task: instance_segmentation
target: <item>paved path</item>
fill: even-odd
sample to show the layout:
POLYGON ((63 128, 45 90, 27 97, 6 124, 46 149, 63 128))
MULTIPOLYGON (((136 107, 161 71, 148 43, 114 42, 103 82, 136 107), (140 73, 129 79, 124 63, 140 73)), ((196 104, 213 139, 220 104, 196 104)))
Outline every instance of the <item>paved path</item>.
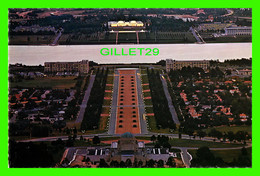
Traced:
POLYGON ((53 42, 52 45, 57 45, 57 43, 60 38, 62 34, 62 30, 61 32, 60 30, 57 36, 53 42))
POLYGON ((117 109, 117 101, 118 97, 119 79, 119 74, 117 70, 115 70, 114 81, 112 97, 111 112, 110 118, 109 121, 109 125, 108 134, 114 134, 115 132, 116 119, 117 109))
POLYGON ((193 35, 196 39, 198 43, 206 43, 197 31, 192 27, 190 27, 190 29, 193 35))
POLYGON ((190 162, 192 159, 192 155, 189 154, 187 150, 187 148, 179 147, 175 147, 173 148, 177 148, 181 150, 181 157, 183 162, 187 168, 190 168, 191 163, 190 162))
POLYGON ((140 122, 141 130, 141 134, 147 134, 148 132, 147 127, 147 123, 146 119, 143 118, 143 114, 145 114, 145 107, 143 99, 142 87, 141 78, 140 70, 138 69, 136 73, 137 90, 138 97, 139 113, 140 122))
POLYGON ((167 83, 165 79, 162 75, 163 74, 160 74, 160 78, 163 86, 165 95, 167 99, 170 112, 172 116, 172 118, 175 124, 180 124, 180 122, 179 122, 177 114, 174 107, 172 103, 172 100, 168 90, 167 83))
POLYGON ((80 104, 80 109, 79 114, 75 122, 76 123, 81 123, 83 119, 86 107, 87 107, 87 103, 91 92, 91 88, 92 89, 95 78, 95 75, 91 75, 90 78, 88 87, 86 91, 85 92, 84 98, 83 98, 81 106, 80 104))

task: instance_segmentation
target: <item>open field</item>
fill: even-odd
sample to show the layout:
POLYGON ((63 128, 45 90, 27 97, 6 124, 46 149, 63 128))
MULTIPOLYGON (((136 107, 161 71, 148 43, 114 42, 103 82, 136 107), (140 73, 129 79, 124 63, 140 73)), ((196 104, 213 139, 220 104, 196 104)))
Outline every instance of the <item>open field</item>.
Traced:
POLYGON ((103 104, 105 106, 110 106, 111 104, 111 100, 109 99, 104 99, 103 104))
POLYGON ((144 101, 145 105, 153 105, 152 100, 150 99, 145 99, 144 101))
POLYGON ((242 144, 226 143, 217 142, 213 142, 198 140, 181 139, 170 139, 169 142, 172 146, 179 147, 199 147, 206 146, 210 148, 225 148, 238 147, 245 146, 242 144))
POLYGON ((10 36, 9 40, 9 44, 12 45, 38 45, 43 44, 47 45, 52 43, 54 41, 55 37, 54 33, 53 35, 16 35, 10 36))
POLYGON ((142 84, 144 84, 149 83, 147 75, 142 75, 142 84))
POLYGON ((217 127, 205 129, 205 132, 208 133, 209 133, 211 129, 215 129, 223 133, 226 132, 226 133, 230 131, 234 132, 235 133, 239 131, 243 131, 248 132, 248 134, 252 135, 252 127, 250 126, 229 126, 231 127, 227 126, 219 126, 221 127, 217 127))
POLYGON ((149 85, 144 85, 143 88, 143 90, 148 90, 149 89, 149 85))
POLYGON ((105 83, 109 84, 113 84, 113 82, 114 76, 108 76, 107 78, 107 82, 105 83))
POLYGON ((23 80, 20 82, 10 82, 10 86, 11 88, 18 87, 26 88, 49 87, 55 89, 69 89, 75 86, 75 84, 77 80, 74 79, 77 77, 73 76, 67 76, 65 77, 55 76, 53 77, 36 78, 33 80, 23 80))
POLYGON ((151 107, 146 107, 145 109, 146 113, 153 113, 153 108, 151 107))
MULTIPOLYGON (((237 159, 241 153, 241 149, 236 149, 234 150, 211 150, 211 151, 214 155, 216 157, 220 157, 226 162, 232 162, 235 157, 237 159)), ((198 150, 188 150, 189 153, 194 157, 196 157, 196 151, 198 150)), ((252 154, 252 148, 247 148, 248 156, 251 156, 252 154)))
MULTIPOLYGON (((100 119, 99 126, 99 130, 105 130, 108 122, 109 116, 102 116, 100 119)), ((103 107, 102 109, 102 113, 100 114, 109 114, 110 112, 110 107, 103 107)))
POLYGON ((144 97, 151 97, 151 93, 149 92, 144 92, 143 95, 144 93, 144 97))
MULTIPOLYGON (((163 129, 162 128, 160 129, 157 128, 155 118, 154 116, 147 116, 149 128, 151 129, 147 129, 151 132, 158 133, 168 133, 166 134, 170 133, 170 129, 169 128, 163 129)), ((176 133, 178 132, 174 132, 172 133, 176 133)))

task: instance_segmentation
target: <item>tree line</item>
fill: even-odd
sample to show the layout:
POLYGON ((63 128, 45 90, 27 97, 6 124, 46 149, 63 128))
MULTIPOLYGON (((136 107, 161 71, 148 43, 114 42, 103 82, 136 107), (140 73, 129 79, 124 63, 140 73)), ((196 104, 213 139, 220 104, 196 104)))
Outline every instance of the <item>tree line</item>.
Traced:
POLYGON ((192 159, 191 163, 191 167, 204 167, 202 168, 209 167, 222 167, 220 168, 229 167, 252 167, 252 160, 250 155, 246 148, 242 147, 241 152, 237 158, 233 158, 233 161, 229 162, 225 162, 221 157, 217 157, 212 153, 208 147, 200 147, 196 152, 196 156, 192 159))
POLYGON ((81 130, 91 130, 96 129, 99 125, 100 115, 102 110, 102 106, 104 98, 104 93, 106 85, 107 76, 109 71, 109 69, 103 70, 105 69, 99 70, 98 68, 96 75, 95 80, 93 85, 85 112, 83 120, 81 124, 81 130))
POLYGON ((164 92, 162 83, 160 79, 160 76, 158 71, 156 72, 152 69, 153 70, 149 70, 147 67, 148 81, 149 79, 149 85, 151 92, 153 107, 154 112, 155 116, 156 124, 158 129, 163 128, 165 128, 176 129, 176 125, 173 121, 171 114, 169 110, 168 103, 164 92))

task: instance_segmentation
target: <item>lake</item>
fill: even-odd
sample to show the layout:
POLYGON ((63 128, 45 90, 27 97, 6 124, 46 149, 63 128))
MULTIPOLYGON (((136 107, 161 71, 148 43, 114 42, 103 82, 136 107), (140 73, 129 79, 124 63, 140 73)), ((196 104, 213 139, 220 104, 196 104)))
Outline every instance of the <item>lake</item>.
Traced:
POLYGON ((9 46, 9 63, 12 64, 16 63, 20 63, 28 65, 35 65, 44 64, 44 62, 57 61, 79 61, 84 59, 94 61, 101 64, 110 63, 153 63, 163 59, 188 60, 197 60, 206 59, 204 60, 218 59, 222 61, 229 59, 247 58, 252 57, 252 43, 214 43, 210 44, 157 44, 123 45, 70 45, 48 46, 21 46, 15 45, 9 46), (155 56, 146 56, 138 54, 135 56, 104 56, 99 53, 102 48, 115 48, 119 51, 123 50, 127 51, 131 48, 159 48, 159 55, 155 56))

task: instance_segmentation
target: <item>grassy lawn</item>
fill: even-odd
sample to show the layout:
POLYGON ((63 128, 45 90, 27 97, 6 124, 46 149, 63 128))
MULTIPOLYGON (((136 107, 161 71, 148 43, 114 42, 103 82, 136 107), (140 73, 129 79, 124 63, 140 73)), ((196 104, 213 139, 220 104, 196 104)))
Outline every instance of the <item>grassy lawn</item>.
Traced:
POLYGON ((145 99, 144 101, 145 105, 153 105, 152 100, 150 99, 145 99))
POLYGON ((149 92, 144 92, 143 95, 144 93, 144 97, 151 97, 151 93, 149 92))
MULTIPOLYGON (((74 147, 78 147, 85 146, 83 147, 88 146, 93 146, 92 142, 83 141, 77 140, 75 141, 74 142, 74 147)), ((100 144, 97 145, 99 146, 107 146, 107 144, 100 143, 100 144)))
POLYGON ((139 140, 151 140, 151 137, 140 136, 136 136, 136 139, 139 140))
POLYGON ((112 90, 113 88, 113 86, 106 86, 105 90, 112 90))
POLYGON ((110 112, 110 107, 103 107, 102 110, 102 114, 109 114, 110 112))
MULTIPOLYGON (((105 130, 108 122, 109 116, 102 116, 101 118, 100 116, 99 129, 100 130, 105 130)), ((103 107, 102 110, 102 114, 109 114, 110 112, 110 108, 108 107, 103 107)))
POLYGON ((157 130, 155 118, 154 116, 147 116, 148 124, 150 129, 148 130, 154 132, 156 130, 157 130))
POLYGON ((104 98, 105 97, 111 97, 112 96, 112 92, 105 92, 104 98))
POLYGON ((147 74, 147 70, 145 69, 141 69, 141 74, 147 74))
POLYGON ((121 138, 119 137, 104 137, 99 139, 101 140, 99 141, 106 141, 115 140, 119 140, 121 138))
POLYGON ((55 35, 13 35, 15 36, 10 37, 10 43, 13 44, 26 44, 30 45, 37 44, 35 45, 44 44, 51 44, 53 41, 55 37, 55 35))
MULTIPOLYGON (((226 162, 232 162, 235 157, 237 159, 241 153, 241 149, 236 149, 234 150, 211 150, 211 151, 214 155, 216 157, 220 157, 226 162)), ((196 157, 196 151, 198 150, 188 150, 189 153, 194 157, 196 157)), ((248 156, 252 156, 252 148, 247 148, 248 156)))
POLYGON ((73 76, 68 76, 64 77, 60 76, 55 76, 53 77, 36 78, 33 80, 24 80, 20 82, 16 82, 12 83, 10 81, 10 87, 16 87, 18 86, 24 88, 31 88, 36 87, 34 88, 41 87, 50 87, 54 89, 68 89, 74 87, 76 82, 75 78, 77 77, 73 76))
POLYGON ((149 86, 150 85, 144 85, 143 88, 143 90, 147 90, 150 89, 149 86))
POLYGON ((83 91, 84 87, 88 85, 89 81, 89 79, 86 79, 90 76, 85 76, 81 85, 81 89, 80 87, 81 91, 83 91))
POLYGON ((145 107, 146 114, 147 113, 153 113, 153 108, 151 107, 145 107))
POLYGON ((107 78, 107 82, 105 83, 109 84, 113 84, 114 76, 108 76, 107 78))
POLYGON ((149 83, 148 77, 149 76, 145 75, 140 76, 142 77, 142 84, 149 83))
POLYGON ((100 130, 106 130, 107 123, 109 118, 109 116, 102 116, 101 118, 100 116, 99 129, 100 130))
MULTIPOLYGON (((226 133, 230 131, 234 132, 235 133, 239 131, 244 131, 248 132, 248 134, 252 135, 252 127, 250 126, 229 126, 231 127, 227 126, 222 126, 218 127, 214 127, 214 128, 215 129, 223 133, 226 132, 226 133)), ((205 132, 208 133, 209 133, 211 129, 213 129, 213 128, 207 128, 209 129, 205 129, 205 132)))
POLYGON ((227 143, 215 142, 205 141, 197 140, 181 139, 170 139, 169 142, 172 146, 179 147, 199 147, 206 146, 210 148, 225 148, 234 147, 238 147, 245 146, 242 144, 233 144, 227 143))
POLYGON ((169 128, 163 129, 158 129, 156 125, 156 121, 154 116, 147 116, 149 128, 148 130, 151 132, 160 133, 170 133, 169 128))
POLYGON ((103 106, 110 106, 111 100, 104 99, 103 106))

